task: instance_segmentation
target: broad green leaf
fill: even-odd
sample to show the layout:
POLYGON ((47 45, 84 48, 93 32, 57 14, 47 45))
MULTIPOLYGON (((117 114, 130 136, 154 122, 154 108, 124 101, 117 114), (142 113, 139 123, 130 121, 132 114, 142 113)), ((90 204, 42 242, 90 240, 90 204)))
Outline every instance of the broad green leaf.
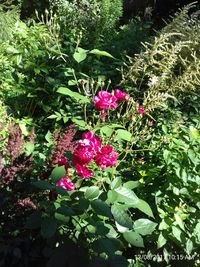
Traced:
POLYGON ((199 135, 199 132, 195 127, 191 126, 189 127, 190 133, 191 138, 196 139, 198 139, 199 135))
POLYGON ((118 232, 123 233, 127 232, 128 230, 129 232, 129 228, 123 226, 117 223, 119 222, 115 221, 115 224, 117 228, 118 232))
POLYGON ((92 187, 88 187, 85 192, 85 198, 90 200, 94 199, 98 197, 100 192, 99 187, 95 186, 90 186, 92 187))
POLYGON ((137 188, 140 184, 140 182, 138 181, 129 181, 123 184, 123 186, 124 188, 131 189, 137 188))
POLYGON ((77 125, 83 128, 86 128, 87 126, 86 122, 83 120, 78 119, 74 118, 71 120, 77 125))
POLYGON ((194 247, 193 244, 193 243, 191 239, 188 239, 186 243, 186 251, 189 256, 192 252, 194 247))
POLYGON ((144 245, 143 238, 137 233, 133 231, 131 231, 123 233, 123 236, 128 243, 134 246, 139 247, 144 247, 144 245))
POLYGON ((127 213, 124 209, 123 211, 122 205, 116 204, 114 204, 113 206, 112 204, 111 211, 116 222, 120 225, 127 228, 132 229, 133 223, 132 219, 131 218, 127 213))
POLYGON ((83 103, 81 104, 89 103, 89 99, 85 96, 82 95, 77 92, 74 92, 68 88, 64 87, 59 87, 57 91, 58 93, 69 96, 78 102, 83 103))
POLYGON ((116 132, 115 140, 116 138, 116 140, 123 139, 121 140, 131 141, 132 135, 129 131, 121 129, 118 129, 116 132))
POLYGON ((115 203, 117 201, 118 195, 114 190, 109 190, 107 194, 107 202, 111 203, 115 203))
POLYGON ((172 234, 178 241, 182 243, 181 234, 182 233, 180 229, 178 227, 172 226, 172 234))
POLYGON ((36 181, 32 182, 33 185, 40 189, 47 190, 48 189, 49 190, 53 189, 53 187, 49 182, 44 180, 39 180, 41 181, 36 181))
POLYGON ((105 134, 107 136, 111 136, 113 131, 111 127, 107 126, 103 126, 101 129, 101 132, 105 134))
POLYGON ((157 245, 157 247, 158 249, 162 247, 166 244, 167 240, 166 239, 163 235, 162 232, 161 232, 158 238, 157 245))
POLYGON ((184 223, 181 218, 178 214, 174 214, 175 219, 180 228, 183 230, 185 229, 184 224, 184 223))
POLYGON ((120 177, 116 177, 111 183, 111 189, 115 189, 119 187, 120 187, 122 182, 120 177))
POLYGON ((50 177, 51 179, 54 183, 58 182, 61 178, 65 177, 66 173, 65 167, 63 166, 56 166, 53 170, 50 177))
POLYGON ((52 135, 50 131, 49 130, 45 136, 45 140, 50 144, 52 144, 52 135))
POLYGON ((111 210, 109 206, 103 201, 99 199, 95 199, 97 200, 93 200, 91 203, 91 206, 94 211, 99 215, 101 215, 105 217, 111 218, 112 216, 111 210))
POLYGON ((67 224, 68 220, 69 222, 69 217, 64 215, 60 213, 55 213, 55 217, 56 221, 58 221, 63 224, 67 224))
POLYGON ((109 57, 114 59, 114 57, 109 53, 105 51, 101 51, 97 49, 94 49, 92 50, 88 53, 93 54, 103 56, 109 57))
POLYGON ((48 238, 52 237, 55 233, 57 229, 57 224, 55 219, 53 218, 46 218, 44 219, 43 220, 41 226, 41 233, 42 237, 47 238, 48 238))
POLYGON ((85 60, 87 56, 87 52, 88 50, 83 49, 79 47, 73 55, 73 58, 79 63, 85 60))
POLYGON ((155 229, 157 225, 157 223, 155 223, 147 219, 139 219, 134 222, 134 228, 135 232, 136 232, 140 234, 146 236, 144 235, 148 235, 152 233, 155 229))
POLYGON ((119 187, 121 188, 118 188, 114 190, 118 195, 118 201, 121 202, 125 203, 126 204, 135 205, 139 203, 139 199, 133 191, 129 189, 123 187, 119 187))
POLYGON ((139 199, 139 200, 135 205, 134 203, 133 207, 138 209, 147 215, 153 218, 154 218, 154 216, 150 206, 149 205, 146 201, 139 199))
POLYGON ((32 154, 34 150, 35 147, 33 143, 29 142, 28 141, 25 145, 25 152, 26 156, 28 156, 32 154))

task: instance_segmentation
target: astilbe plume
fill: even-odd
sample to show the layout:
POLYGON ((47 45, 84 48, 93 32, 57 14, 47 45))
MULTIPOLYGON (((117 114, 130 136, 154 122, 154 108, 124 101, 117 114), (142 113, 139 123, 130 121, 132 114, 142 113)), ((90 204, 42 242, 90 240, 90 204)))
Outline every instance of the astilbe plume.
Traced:
POLYGON ((32 170, 32 164, 30 162, 31 157, 25 157, 27 158, 22 157, 20 160, 20 162, 17 162, 16 160, 12 163, 14 164, 6 167, 7 168, 2 169, 2 176, 1 174, 2 179, 1 179, 0 183, 7 184, 9 184, 14 180, 16 176, 19 172, 23 171, 23 175, 27 173, 32 170))
POLYGON ((6 153, 7 155, 10 159, 12 161, 18 157, 21 153, 23 148, 23 140, 19 126, 11 124, 8 128, 8 133, 9 131, 8 138, 6 148, 6 153))
POLYGON ((72 141, 76 133, 76 131, 74 128, 74 124, 73 124, 69 126, 68 127, 64 133, 59 137, 59 133, 58 131, 54 133, 53 141, 55 146, 54 150, 52 152, 50 162, 50 166, 52 167, 57 164, 59 159, 64 156, 64 152, 67 151, 73 151, 75 147, 76 143, 77 142, 72 141), (57 141, 56 139, 57 137, 57 141))
POLYGON ((34 203, 30 198, 31 197, 29 197, 22 199, 18 199, 17 203, 15 203, 19 206, 24 208, 37 209, 37 207, 34 203))

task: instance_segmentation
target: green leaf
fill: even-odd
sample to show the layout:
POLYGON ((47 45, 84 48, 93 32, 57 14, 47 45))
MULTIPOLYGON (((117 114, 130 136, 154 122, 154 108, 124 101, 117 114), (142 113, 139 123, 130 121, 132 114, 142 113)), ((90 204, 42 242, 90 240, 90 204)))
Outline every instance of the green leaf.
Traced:
POLYGON ((65 177, 66 173, 65 167, 63 166, 56 166, 53 170, 50 177, 52 181, 53 182, 55 183, 59 181, 61 178, 65 177))
POLYGON ((92 209, 99 215, 101 215, 105 217, 112 218, 112 214, 110 208, 106 203, 99 199, 97 199, 93 201, 92 200, 91 205, 92 209))
POLYGON ((48 238, 52 237, 55 233, 57 229, 57 224, 55 219, 53 218, 46 218, 42 221, 41 228, 41 233, 42 237, 47 238, 48 238))
POLYGON ((29 142, 28 141, 25 145, 25 152, 26 156, 30 156, 33 152, 35 147, 33 143, 29 142))
POLYGON ((50 144, 52 144, 52 135, 50 131, 49 130, 45 136, 45 140, 50 144))
POLYGON ((120 188, 118 188, 114 190, 118 195, 118 201, 121 202, 125 203, 126 204, 135 205, 139 203, 139 199, 132 190, 122 187, 120 188))
POLYGON ((89 103, 89 99, 85 96, 82 95, 77 92, 74 92, 68 88, 64 87, 59 87, 57 91, 58 93, 69 96, 78 102, 83 103, 81 104, 89 103))
POLYGON ((139 202, 133 205, 133 207, 138 209, 147 215, 153 218, 154 218, 154 216, 150 206, 149 205, 146 201, 139 199, 139 202))
POLYGON ((124 189, 125 188, 130 189, 138 188, 136 187, 140 186, 140 182, 138 181, 129 181, 123 184, 124 189))
POLYGON ((131 141, 132 135, 129 131, 121 129, 118 129, 116 132, 116 134, 115 139, 118 140, 122 139, 123 140, 127 141, 131 141))
POLYGON ((74 122, 74 123, 82 128, 86 128, 87 126, 86 122, 83 120, 78 119, 74 118, 72 118, 72 122, 74 122))
POLYGON ((111 136, 113 131, 111 127, 107 126, 103 126, 101 129, 101 132, 105 134, 107 136, 111 136))
POLYGON ((48 189, 49 190, 53 189, 53 186, 47 181, 42 180, 40 181, 36 181, 32 182, 33 185, 40 189, 47 190, 48 189))
POLYGON ((199 137, 199 132, 195 127, 191 126, 189 127, 190 133, 191 138, 196 139, 200 138, 199 137))
POLYGON ((174 214, 175 219, 180 228, 183 230, 185 229, 184 224, 181 218, 178 214, 174 214))
POLYGON ((172 226, 172 233, 175 238, 180 242, 182 243, 181 234, 182 233, 180 229, 174 226, 172 226))
POLYGON ((117 193, 113 190, 109 190, 107 194, 107 202, 111 203, 115 203, 116 202, 118 197, 117 193))
POLYGON ((144 245, 143 238, 137 233, 133 231, 131 231, 123 233, 123 236, 128 243, 134 246, 139 247, 144 247, 144 245))
POLYGON ((155 223, 147 219, 139 219, 134 222, 134 228, 135 232, 136 232, 142 235, 148 235, 152 233, 155 229, 157 225, 157 223, 155 223))
POLYGON ((194 247, 193 244, 192 240, 190 239, 188 239, 186 243, 186 251, 188 255, 191 255, 192 252, 194 247))
POLYGON ((56 221, 58 221, 63 224, 67 224, 68 220, 69 222, 69 217, 64 215, 60 213, 58 213, 56 212, 54 216, 55 216, 56 221))
POLYGON ((88 53, 93 54, 103 56, 109 57, 114 59, 114 57, 109 53, 105 51, 101 51, 97 49, 94 49, 92 50, 88 53))
POLYGON ((162 232, 161 232, 158 238, 157 245, 157 247, 158 249, 162 247, 166 244, 167 240, 166 239, 163 235, 162 232))
POLYGON ((131 219, 125 210, 123 210, 123 206, 118 204, 114 204, 113 206, 112 204, 111 211, 116 222, 120 225, 127 228, 132 229, 133 223, 132 219, 131 219))
POLYGON ((94 199, 98 197, 100 192, 99 187, 95 186, 91 186, 90 188, 89 186, 85 192, 85 198, 90 200, 94 199))
POLYGON ((87 56, 87 52, 88 50, 83 49, 79 47, 73 55, 73 58, 79 63, 85 60, 87 56))
POLYGON ((120 187, 122 182, 120 177, 116 177, 111 183, 111 189, 115 189, 119 187, 120 187))

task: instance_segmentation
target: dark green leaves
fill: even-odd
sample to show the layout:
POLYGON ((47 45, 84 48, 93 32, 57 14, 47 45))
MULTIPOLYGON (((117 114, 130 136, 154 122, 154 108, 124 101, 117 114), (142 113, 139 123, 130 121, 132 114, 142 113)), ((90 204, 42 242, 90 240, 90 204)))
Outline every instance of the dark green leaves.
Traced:
POLYGON ((112 206, 111 211, 116 222, 120 225, 127 228, 132 229, 133 223, 131 218, 123 208, 123 205, 116 204, 112 206))
POLYGON ((64 87, 59 87, 57 91, 59 93, 63 95, 64 95, 68 96, 72 98, 76 101, 82 103, 80 104, 84 104, 89 103, 89 99, 85 96, 81 95, 80 93, 76 92, 73 91, 68 88, 64 87))
POLYGON ((91 203, 91 206, 94 211, 95 212, 99 215, 110 218, 112 217, 112 214, 109 206, 103 201, 99 199, 95 199, 97 200, 93 200, 91 203))

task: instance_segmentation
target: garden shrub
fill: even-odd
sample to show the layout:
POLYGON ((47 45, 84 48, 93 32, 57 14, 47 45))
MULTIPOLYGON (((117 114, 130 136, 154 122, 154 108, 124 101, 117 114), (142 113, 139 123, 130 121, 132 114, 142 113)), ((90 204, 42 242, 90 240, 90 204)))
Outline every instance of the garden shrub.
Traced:
MULTIPOLYGON (((59 35, 60 30, 57 17, 47 10, 43 16, 38 16, 39 23, 31 22, 29 26, 19 20, 16 24, 10 40, 2 42, 0 49, 1 65, 1 98, 4 102, 0 103, 0 194, 1 221, 0 228, 1 235, 0 246, 1 266, 35 266, 36 264, 49 266, 118 266, 122 267, 145 266, 175 266, 177 259, 188 266, 194 266, 198 259, 200 238, 199 233, 199 149, 200 135, 198 94, 189 97, 194 108, 189 112, 181 104, 188 92, 197 91, 199 86, 199 57, 197 49, 198 37, 191 43, 184 31, 193 33, 197 31, 198 20, 193 21, 189 28, 185 28, 181 34, 168 26, 157 36, 152 44, 146 44, 144 49, 134 60, 130 58, 130 64, 127 71, 123 73, 122 89, 113 86, 113 81, 108 80, 109 76, 101 77, 103 67, 102 56, 118 65, 112 55, 93 47, 87 49, 80 46, 73 29, 77 23, 86 28, 88 33, 87 17, 79 16, 78 21, 72 20, 69 37, 69 46, 63 47, 66 38, 59 35), (18 105, 32 98, 27 104, 28 111, 18 105), (7 109, 4 103, 11 104, 7 109), (17 114, 19 119, 13 118, 17 114)), ((73 11, 81 4, 82 11, 86 7, 91 11, 87 1, 73 2, 65 1, 67 10, 73 7, 69 14, 75 19, 73 11)), ((187 7, 175 19, 187 21, 187 7)), ((114 2, 102 1, 104 5, 108 4, 105 14, 107 16, 114 2)), ((100 32, 105 36, 110 30, 102 25, 100 32)), ((89 38, 83 31, 85 39, 89 38)))

